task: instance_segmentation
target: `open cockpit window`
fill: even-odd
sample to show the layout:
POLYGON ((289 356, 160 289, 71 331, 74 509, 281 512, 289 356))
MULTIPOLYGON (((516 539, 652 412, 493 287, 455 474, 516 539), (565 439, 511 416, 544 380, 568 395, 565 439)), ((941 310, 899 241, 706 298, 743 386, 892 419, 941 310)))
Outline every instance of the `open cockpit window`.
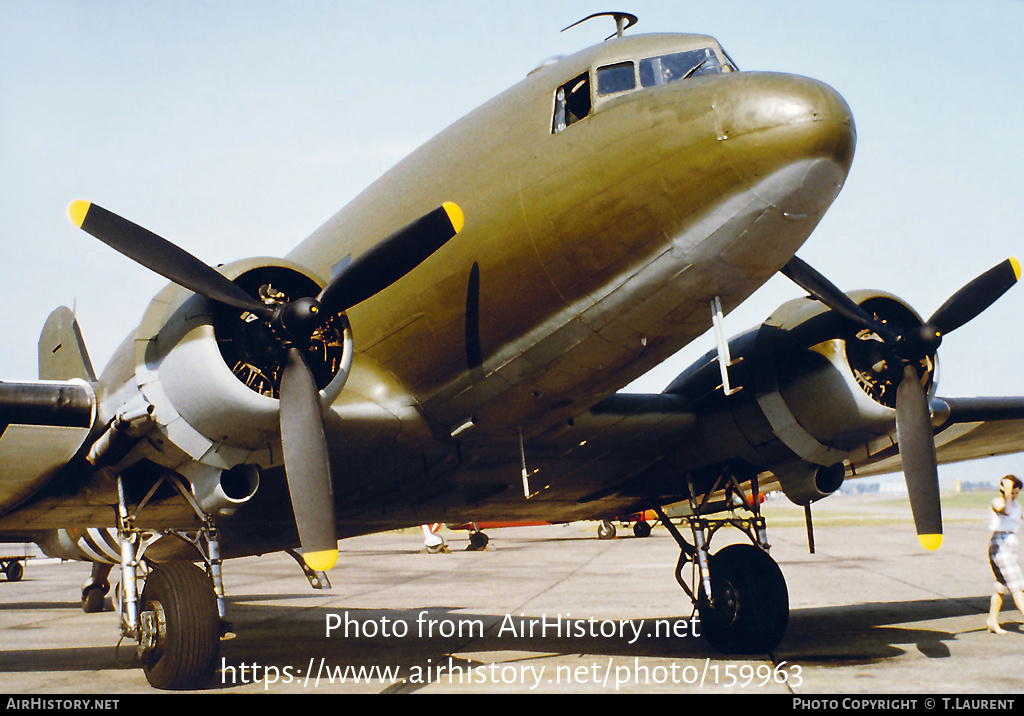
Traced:
POLYGON ((715 53, 709 48, 699 49, 664 55, 641 60, 639 66, 640 81, 643 88, 701 75, 714 74, 722 72, 722 66, 715 53))
POLYGON ((556 92, 554 118, 552 128, 553 133, 559 132, 589 115, 591 108, 590 84, 589 73, 583 73, 558 88, 556 92))

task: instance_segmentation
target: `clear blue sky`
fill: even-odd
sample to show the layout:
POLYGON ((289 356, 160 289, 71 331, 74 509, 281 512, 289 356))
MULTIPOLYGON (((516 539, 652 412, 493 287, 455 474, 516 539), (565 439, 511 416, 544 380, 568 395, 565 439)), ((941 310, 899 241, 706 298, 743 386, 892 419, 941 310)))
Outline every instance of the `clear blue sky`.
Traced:
MULTIPOLYGON (((569 53, 602 40, 612 30, 610 19, 559 33, 559 29, 600 8, 588 1, 278 2, 0 1, 0 278, 6 304, 0 380, 35 379, 37 336, 48 313, 59 304, 74 305, 95 363, 102 367, 164 282, 71 226, 64 209, 76 197, 96 201, 171 239, 212 264, 252 255, 282 255, 406 153, 465 113, 517 81, 547 56, 569 53)), ((700 32, 715 35, 742 68, 794 72, 827 81, 845 95, 859 128, 857 155, 846 187, 800 255, 845 289, 879 287, 899 294, 927 316, 964 282, 1010 255, 1024 256, 1024 134, 1023 3, 1018 0, 830 1, 716 0, 712 3, 633 0, 619 5, 641 17, 633 32, 700 32)), ((1023 394, 1024 287, 1017 287, 975 322, 948 337, 940 353, 940 395, 1023 394)), ((778 277, 726 319, 733 334, 756 324, 800 290, 778 277)), ((714 343, 707 337, 634 386, 656 391, 714 343)))

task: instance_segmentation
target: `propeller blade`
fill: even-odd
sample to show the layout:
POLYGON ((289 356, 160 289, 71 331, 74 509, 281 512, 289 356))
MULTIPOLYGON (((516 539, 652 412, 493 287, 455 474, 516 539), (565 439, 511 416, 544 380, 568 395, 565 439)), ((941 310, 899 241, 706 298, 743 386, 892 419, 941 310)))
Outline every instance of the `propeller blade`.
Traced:
POLYGON ((417 219, 384 240, 360 256, 330 282, 320 295, 319 301, 329 314, 345 311, 383 290, 410 272, 462 230, 464 219, 461 209, 455 203, 445 202, 442 206, 417 219))
POLYGON ((73 223, 120 253, 181 286, 210 299, 261 315, 267 315, 266 306, 253 298, 227 278, 197 258, 158 235, 95 204, 78 199, 69 206, 68 212, 73 223))
POLYGON ((304 560, 314 570, 325 571, 334 566, 338 557, 333 496, 328 454, 318 390, 312 375, 300 350, 294 347, 288 349, 287 362, 282 375, 280 390, 280 424, 287 482, 304 560))
POLYGON ((899 335, 872 317, 823 275, 794 255, 787 264, 781 269, 781 273, 828 307, 862 326, 875 332, 887 342, 898 341, 899 335))
POLYGON ((904 376, 897 389, 896 406, 896 423, 898 444, 911 506, 919 541, 926 549, 935 550, 942 544, 942 527, 937 465, 933 432, 927 399, 916 371, 912 366, 905 366, 904 376))
POLYGON ((1018 281, 1021 275, 1020 263, 1014 258, 1009 258, 979 276, 956 292, 933 314, 928 323, 933 325, 942 333, 948 333, 965 324, 985 310, 1018 281))

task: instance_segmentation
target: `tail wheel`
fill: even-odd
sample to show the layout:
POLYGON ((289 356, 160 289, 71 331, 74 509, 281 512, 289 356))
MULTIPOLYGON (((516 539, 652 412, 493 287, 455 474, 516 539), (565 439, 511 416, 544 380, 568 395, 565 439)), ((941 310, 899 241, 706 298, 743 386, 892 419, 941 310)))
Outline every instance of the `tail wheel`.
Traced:
POLYGON ((716 650, 735 653, 762 653, 770 651, 782 640, 788 622, 789 610, 788 591, 783 574, 775 561, 760 548, 746 543, 726 546, 710 557, 709 564, 711 586, 714 604, 713 609, 702 592, 698 605, 703 633, 716 650))
POLYGON ((109 591, 110 587, 109 583, 104 583, 99 585, 91 586, 83 591, 82 604, 84 613, 97 613, 102 612, 105 606, 106 595, 109 591))
POLYGON ((155 568, 147 578, 142 596, 143 612, 152 612, 155 618, 156 632, 155 644, 145 654, 143 667, 148 681, 154 687, 164 689, 195 689, 205 687, 212 678, 219 649, 219 619, 216 600, 210 580, 204 571, 192 563, 169 563, 155 568))

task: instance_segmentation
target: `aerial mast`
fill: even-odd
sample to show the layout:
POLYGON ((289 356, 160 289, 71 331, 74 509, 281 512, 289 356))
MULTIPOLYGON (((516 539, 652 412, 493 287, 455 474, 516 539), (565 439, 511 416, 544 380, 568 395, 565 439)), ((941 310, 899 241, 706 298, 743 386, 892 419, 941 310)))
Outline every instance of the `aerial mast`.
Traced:
POLYGON ((614 11, 609 12, 601 12, 592 14, 564 28, 562 32, 581 24, 591 19, 602 16, 609 16, 613 17, 616 23, 616 33, 605 38, 607 41, 613 37, 623 37, 624 30, 638 23, 638 17, 629 13, 614 11))

